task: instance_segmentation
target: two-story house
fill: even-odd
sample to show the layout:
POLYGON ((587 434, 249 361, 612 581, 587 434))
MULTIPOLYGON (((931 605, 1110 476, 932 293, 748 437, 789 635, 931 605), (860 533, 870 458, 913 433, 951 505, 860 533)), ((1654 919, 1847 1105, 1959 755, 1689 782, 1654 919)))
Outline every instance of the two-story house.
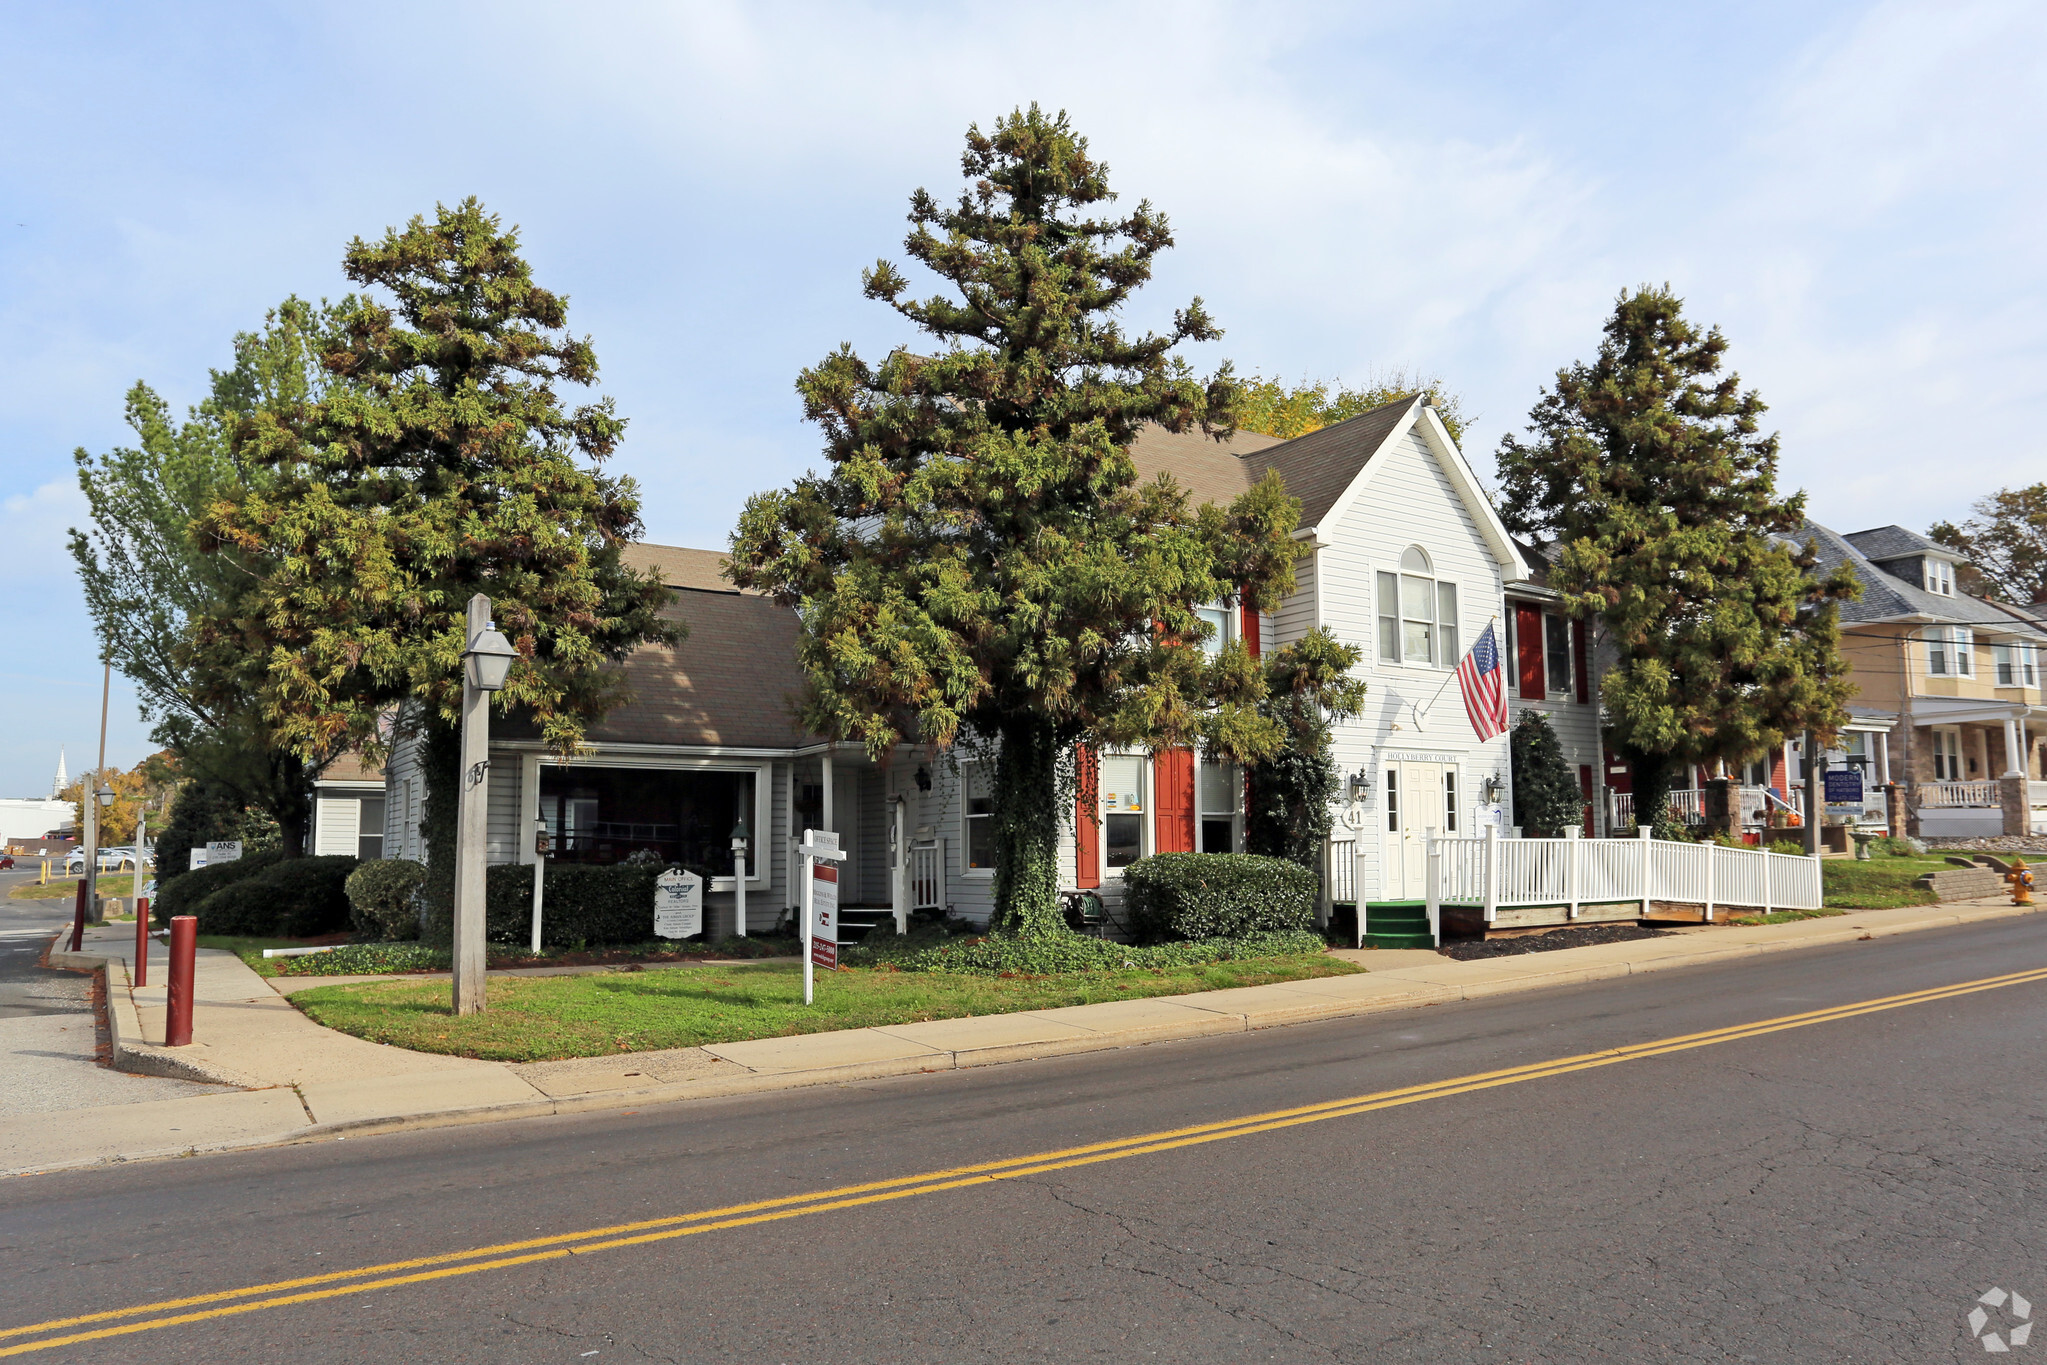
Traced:
POLYGON ((1895 713, 1898 719, 1874 754, 1862 749, 1847 756, 1893 786, 1892 823, 1921 838, 2032 833, 2036 806, 2047 811, 2047 702, 2043 702, 2041 671, 2047 632, 2023 613, 1969 595, 1958 588, 1958 561, 1953 553, 1911 530, 1890 526, 1840 535, 1810 522, 1799 534, 1818 542, 1823 569, 1844 563, 1863 586, 1861 598, 1843 606, 1843 650, 1854 669, 1858 711, 1895 713))

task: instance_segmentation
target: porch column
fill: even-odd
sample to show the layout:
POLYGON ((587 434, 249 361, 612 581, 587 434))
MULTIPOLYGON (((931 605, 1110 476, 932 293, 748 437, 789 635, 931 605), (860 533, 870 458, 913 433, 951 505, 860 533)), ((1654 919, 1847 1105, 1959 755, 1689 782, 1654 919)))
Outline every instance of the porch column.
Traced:
POLYGON ((2023 755, 2019 733, 2019 722, 2015 716, 2008 716, 2003 720, 2005 752, 2005 770, 2003 776, 2024 776, 2023 755))
POLYGON ((1980 771, 1982 779, 1988 780, 1995 776, 1989 754, 1989 729, 1987 725, 1979 725, 1975 727, 1978 743, 1980 771))

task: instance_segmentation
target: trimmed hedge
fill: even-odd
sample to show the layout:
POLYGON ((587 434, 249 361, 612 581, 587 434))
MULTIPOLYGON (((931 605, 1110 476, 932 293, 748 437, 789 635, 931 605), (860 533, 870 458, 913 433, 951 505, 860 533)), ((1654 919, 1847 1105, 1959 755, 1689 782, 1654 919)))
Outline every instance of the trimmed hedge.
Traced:
POLYGON ((393 941, 417 939, 420 934, 418 895, 428 872, 423 864, 410 859, 380 859, 361 862, 346 880, 345 891, 350 907, 351 924, 358 938, 367 941, 393 941))
POLYGON ((1243 937, 1263 933, 1312 931, 1318 887, 1316 873, 1289 860, 1248 854, 1165 853, 1138 860, 1124 870, 1128 925, 1140 943, 1243 937))
MULTIPOLYGON (((612 944, 638 944, 653 938, 655 880, 667 869, 661 864, 620 864, 608 865, 548 865, 544 877, 543 946, 575 948, 612 944)), ((510 944, 530 944, 533 869, 530 864, 508 864, 489 867, 486 879, 486 940, 510 944)), ((704 878, 707 889, 711 878, 705 868, 690 868, 704 878)))
MULTIPOLYGON (((360 860, 353 857, 329 856, 284 860, 259 871, 257 875, 236 880, 210 894, 193 908, 201 934, 299 938, 320 936, 346 931, 350 926, 350 904, 344 886, 360 860)), ((196 872, 183 880, 194 880, 196 872)))
POLYGON ((928 939, 905 942, 892 935, 870 936, 862 943, 842 952, 840 961, 854 967, 891 967, 897 970, 986 976, 1039 975, 1182 967, 1226 961, 1320 953, 1328 947, 1319 934, 1297 930, 1137 946, 1074 934, 1051 934, 1025 937, 999 934, 932 944, 928 939))
POLYGON ((159 894, 152 903, 152 921, 160 926, 167 926, 171 917, 195 914, 198 905, 226 886, 254 877, 283 862, 282 850, 270 849, 247 854, 238 860, 187 871, 172 881, 159 883, 159 894))

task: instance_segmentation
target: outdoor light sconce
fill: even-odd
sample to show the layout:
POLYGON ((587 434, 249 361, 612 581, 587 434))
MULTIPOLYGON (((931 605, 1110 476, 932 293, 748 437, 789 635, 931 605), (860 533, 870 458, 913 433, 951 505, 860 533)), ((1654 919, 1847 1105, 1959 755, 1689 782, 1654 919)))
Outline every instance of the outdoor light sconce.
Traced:
POLYGON ((1484 804, 1494 804, 1498 802, 1501 790, 1501 781, 1497 774, 1486 778, 1481 786, 1481 797, 1484 804))
POLYGON ((536 856, 546 857, 551 851, 551 841, 545 814, 537 814, 534 823, 536 856))
POLYGON ((927 767, 920 765, 914 773, 914 781, 920 792, 929 793, 932 788, 932 777, 927 767))
POLYGON ((1356 801, 1362 798, 1369 785, 1366 770, 1362 767, 1357 771, 1349 775, 1346 782, 1348 794, 1351 800, 1356 801))
POLYGON ((504 686, 511 663, 519 656, 503 634, 497 631, 492 623, 474 637, 462 655, 469 685, 481 691, 495 692, 504 686))

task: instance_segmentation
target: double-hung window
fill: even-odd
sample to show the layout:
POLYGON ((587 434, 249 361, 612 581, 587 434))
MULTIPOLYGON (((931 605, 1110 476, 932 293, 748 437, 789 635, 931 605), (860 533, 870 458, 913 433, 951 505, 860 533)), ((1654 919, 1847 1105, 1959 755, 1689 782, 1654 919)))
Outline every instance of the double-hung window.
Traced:
POLYGON ((1231 853, 1239 851, 1243 780, 1236 765, 1204 759, 1198 764, 1197 787, 1199 846, 1203 853, 1231 853))
POLYGON ((1934 676, 1973 677, 1973 632, 1965 627, 1943 627, 1929 627, 1924 634, 1927 651, 1927 672, 1934 676))
POLYGON ((1933 729, 1932 742, 1935 781, 1954 782, 1962 780, 1960 742, 1960 731, 1952 729, 1933 729))
POLYGON ((1563 615, 1553 612, 1543 614, 1546 661, 1547 689, 1551 694, 1568 693, 1572 686, 1572 672, 1573 652, 1571 648, 1569 622, 1563 615))
POLYGON ((1379 658, 1384 662, 1454 667, 1458 659, 1459 626, 1456 584, 1436 579, 1429 556, 1417 545, 1402 554, 1399 574, 1383 571, 1376 573, 1379 621, 1379 658))
POLYGON ((2021 644, 2000 644, 1992 647, 1995 685, 2001 687, 2038 687, 2038 673, 2037 654, 2034 646, 2021 644))
POLYGON ((1144 826, 1146 807, 1144 788, 1146 761, 1141 755, 1105 755, 1100 759, 1099 774, 1103 816, 1103 860, 1105 869, 1120 870, 1137 861, 1144 854, 1144 826))
POLYGON ((1954 593, 1953 566, 1946 561, 1930 558, 1922 560, 1924 567, 1924 586, 1927 591, 1940 595, 1953 597, 1954 593))
POLYGON ((992 790, 993 763, 976 759, 962 764, 962 783, 964 790, 964 819, 965 867, 970 871, 992 871, 995 865, 994 806, 992 790))
POLYGON ((1211 627, 1211 631, 1202 643, 1203 650, 1210 658, 1219 655, 1230 639, 1230 613, 1226 606, 1219 603, 1197 608, 1196 615, 1201 621, 1211 627))

